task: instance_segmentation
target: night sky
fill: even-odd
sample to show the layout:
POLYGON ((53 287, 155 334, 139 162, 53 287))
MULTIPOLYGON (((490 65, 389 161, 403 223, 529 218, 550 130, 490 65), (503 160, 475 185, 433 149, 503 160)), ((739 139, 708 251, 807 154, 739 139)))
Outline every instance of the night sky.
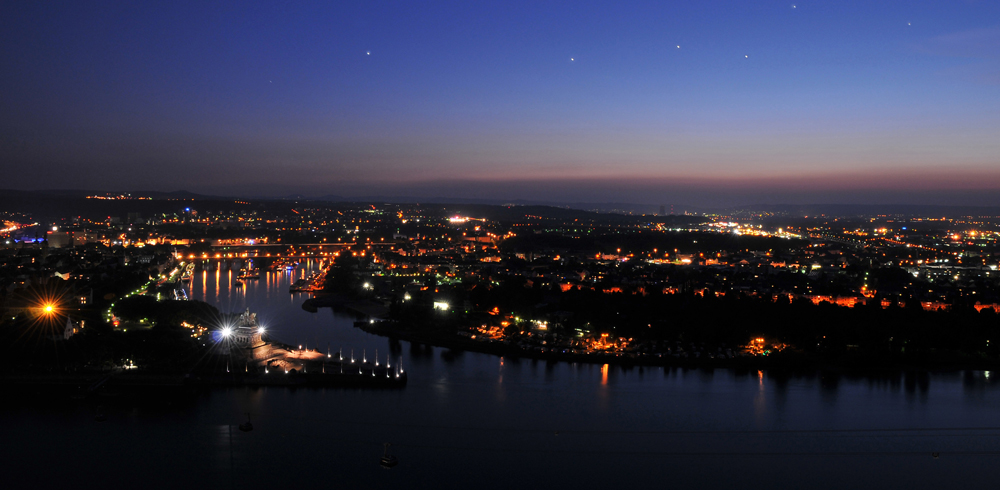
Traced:
POLYGON ((756 203, 871 203, 1000 204, 1000 3, 993 1, 842 1, 815 2, 343 2, 78 2, 9 1, 0 5, 0 189, 186 190, 203 193, 250 196, 404 196, 709 205, 756 203))

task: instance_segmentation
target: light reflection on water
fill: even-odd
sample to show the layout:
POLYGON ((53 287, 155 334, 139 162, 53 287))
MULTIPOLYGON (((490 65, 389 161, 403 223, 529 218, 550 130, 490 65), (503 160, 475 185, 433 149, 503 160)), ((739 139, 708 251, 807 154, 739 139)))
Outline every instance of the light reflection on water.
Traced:
POLYGON ((614 487, 629 485, 719 488, 807 487, 812 488, 951 488, 960 480, 965 488, 987 488, 1000 450, 1000 431, 995 415, 1000 396, 994 377, 983 372, 934 373, 894 372, 865 376, 831 372, 790 374, 772 371, 660 368, 558 363, 451 351, 373 336, 353 327, 353 317, 324 308, 313 314, 300 309, 305 296, 289 294, 288 285, 317 267, 306 260, 303 270, 268 272, 233 296, 232 270, 197 273, 191 286, 192 299, 206 300, 225 312, 251 308, 279 340, 357 352, 391 352, 394 360, 401 357, 411 380, 405 390, 369 390, 246 388, 213 390, 183 404, 173 401, 137 406, 107 402, 108 422, 94 423, 92 405, 6 406, 0 436, 20 449, 13 462, 37 483, 66 482, 78 475, 97 475, 98 462, 113 461, 117 486, 271 488, 281 486, 411 487, 415 488, 614 487), (45 441, 59 441, 60 452, 79 456, 60 460, 65 478, 45 471, 52 445, 45 441), (384 442, 389 441, 402 463, 388 473, 376 465, 384 442), (246 434, 235 429, 250 411, 255 430, 246 434), (178 461, 189 469, 175 472, 178 461), (162 475, 150 483, 149 473, 162 475))

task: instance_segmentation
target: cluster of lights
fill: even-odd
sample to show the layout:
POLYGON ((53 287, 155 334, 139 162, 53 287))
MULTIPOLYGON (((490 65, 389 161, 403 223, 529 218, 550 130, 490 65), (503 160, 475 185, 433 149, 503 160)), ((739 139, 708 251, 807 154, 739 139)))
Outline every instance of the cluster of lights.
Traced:
POLYGON ((86 196, 87 199, 110 200, 151 200, 150 197, 141 196, 133 197, 131 195, 123 194, 120 195, 108 196, 109 195, 103 196, 96 195, 86 196))
MULTIPOLYGON (((135 291, 129 293, 125 295, 122 299, 126 299, 134 295, 139 294, 145 291, 152 283, 152 280, 135 291)), ((116 303, 111 303, 105 315, 108 322, 112 322, 113 318, 112 310, 116 303)))

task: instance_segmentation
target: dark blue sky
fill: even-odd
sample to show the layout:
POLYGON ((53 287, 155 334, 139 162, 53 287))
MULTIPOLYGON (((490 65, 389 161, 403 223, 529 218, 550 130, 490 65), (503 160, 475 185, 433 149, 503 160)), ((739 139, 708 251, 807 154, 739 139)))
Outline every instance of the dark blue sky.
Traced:
POLYGON ((171 2, 6 2, 0 5, 0 188, 183 189, 205 193, 253 195, 307 194, 436 196, 517 199, 705 204, 757 202, 880 202, 1000 204, 1000 5, 996 2, 439 2, 171 2))

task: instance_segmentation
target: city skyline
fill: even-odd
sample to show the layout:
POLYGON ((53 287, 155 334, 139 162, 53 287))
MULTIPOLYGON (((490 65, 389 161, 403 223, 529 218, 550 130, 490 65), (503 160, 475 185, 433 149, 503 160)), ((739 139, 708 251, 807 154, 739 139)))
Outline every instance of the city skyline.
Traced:
POLYGON ((181 189, 213 195, 369 195, 702 205, 820 203, 992 205, 1000 195, 1000 115, 1000 31, 997 6, 977 1, 959 4, 771 2, 752 6, 716 2, 695 7, 634 2, 627 5, 399 5, 391 4, 228 7, 195 3, 160 6, 6 5, 1 17, 4 66, 17 67, 0 75, 0 89, 13 96, 0 100, 0 167, 8 189, 80 188, 170 191, 181 189))

